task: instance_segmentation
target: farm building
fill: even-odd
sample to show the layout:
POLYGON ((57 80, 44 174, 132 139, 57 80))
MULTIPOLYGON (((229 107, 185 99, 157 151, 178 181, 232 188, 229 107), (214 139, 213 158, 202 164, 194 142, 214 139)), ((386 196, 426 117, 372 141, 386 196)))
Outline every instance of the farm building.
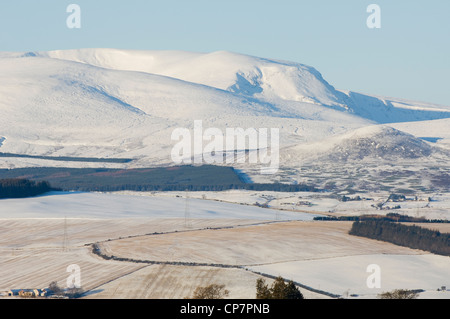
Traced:
POLYGON ((20 291, 20 289, 12 289, 8 291, 8 296, 18 296, 20 291))
POLYGON ((12 289, 8 291, 8 296, 12 296, 27 297, 27 298, 34 297, 45 297, 51 294, 50 290, 45 288, 43 289, 12 289))
POLYGON ((37 296, 35 294, 35 290, 33 289, 21 289, 19 292, 19 296, 22 297, 33 297, 37 296))
POLYGON ((39 292, 41 297, 45 297, 51 295, 52 293, 53 292, 49 289, 45 288, 44 289, 40 289, 40 291, 39 292))

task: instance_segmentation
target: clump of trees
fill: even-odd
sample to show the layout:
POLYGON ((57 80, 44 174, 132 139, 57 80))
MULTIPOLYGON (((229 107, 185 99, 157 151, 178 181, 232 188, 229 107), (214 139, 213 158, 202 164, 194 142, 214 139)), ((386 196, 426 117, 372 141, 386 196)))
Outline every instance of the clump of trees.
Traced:
POLYGON ((82 288, 78 287, 72 287, 65 289, 59 287, 56 281, 52 281, 49 285, 49 289, 52 295, 54 296, 58 296, 72 299, 81 297, 83 295, 84 291, 82 288))
POLYGON ((433 253, 446 256, 450 256, 450 233, 440 233, 439 231, 421 227, 414 225, 410 226, 398 223, 391 222, 383 220, 368 220, 366 221, 358 221, 354 222, 350 231, 349 234, 389 242, 394 244, 411 248, 424 250, 433 253))
POLYGON ((49 290, 53 293, 51 294, 58 295, 63 295, 64 291, 63 289, 59 287, 56 281, 52 281, 49 285, 49 290))
POLYGON ((214 284, 210 284, 210 285, 202 287, 200 286, 196 288, 191 299, 223 299, 229 295, 230 291, 226 289, 225 290, 225 285, 214 284))
POLYGON ((343 195, 340 200, 340 201, 344 202, 353 201, 361 201, 362 199, 359 195, 353 198, 343 195))
POLYGON ((26 179, 0 179, 0 199, 11 198, 21 198, 37 196, 43 194, 52 190, 52 188, 48 182, 44 181, 33 181, 26 179))
POLYGON ((385 292, 378 295, 378 298, 383 299, 416 299, 418 296, 418 292, 411 290, 400 289, 396 289, 396 290, 389 292, 385 292))
POLYGON ((270 288, 263 278, 259 278, 256 283, 256 299, 305 299, 300 291, 296 286, 293 281, 289 281, 287 284, 282 277, 277 277, 270 288))
POLYGON ((388 197, 388 201, 396 202, 403 201, 401 202, 406 201, 406 199, 405 195, 399 194, 401 195, 397 194, 390 194, 389 199, 388 197))

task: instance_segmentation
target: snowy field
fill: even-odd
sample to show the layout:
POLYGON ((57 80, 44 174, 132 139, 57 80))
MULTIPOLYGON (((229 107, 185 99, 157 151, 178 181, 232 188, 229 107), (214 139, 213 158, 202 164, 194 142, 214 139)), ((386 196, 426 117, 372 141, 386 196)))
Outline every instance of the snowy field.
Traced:
POLYGON ((352 298, 376 298, 378 294, 399 289, 424 290, 419 298, 450 299, 450 291, 437 291, 443 286, 449 287, 450 281, 450 258, 429 254, 415 255, 377 254, 375 255, 361 255, 302 261, 296 261, 276 264, 251 267, 252 270, 286 278, 339 295, 352 298), (380 288, 372 288, 367 285, 367 281, 372 272, 367 271, 368 265, 376 265, 380 267, 380 288))
MULTIPOLYGON (((9 199, 0 201, 0 219, 35 218, 43 219, 62 218, 106 219, 123 218, 184 218, 187 211, 191 219, 242 219, 267 220, 312 220, 315 215, 311 214, 259 208, 255 206, 242 206, 231 203, 223 203, 212 201, 206 201, 195 198, 185 198, 173 196, 168 198, 161 196, 142 196, 96 193, 54 193, 50 195, 24 199, 9 199)), ((192 196, 193 193, 184 194, 178 196, 192 196)))
POLYGON ((282 192, 260 191, 238 190, 228 190, 230 191, 212 192, 144 192, 118 192, 117 194, 162 198, 184 198, 188 196, 192 199, 204 199, 228 203, 234 203, 242 205, 266 205, 276 211, 281 209, 285 214, 282 219, 290 219, 289 216, 298 216, 292 212, 313 214, 311 216, 340 216, 344 215, 349 216, 359 216, 365 214, 374 214, 385 215, 389 213, 395 213, 417 217, 424 217, 427 219, 437 219, 450 220, 450 193, 436 193, 432 194, 418 193, 417 201, 413 195, 406 196, 407 200, 402 202, 390 202, 386 203, 385 207, 393 207, 399 205, 401 209, 394 209, 379 210, 374 207, 379 203, 386 202, 391 193, 387 191, 383 192, 369 192, 346 195, 353 198, 359 196, 365 200, 357 201, 350 201, 344 202, 339 200, 342 195, 338 196, 329 192, 282 192), (431 202, 427 201, 429 197, 433 200, 431 202))
MULTIPOLYGON (((449 285, 450 258, 439 256, 386 243, 348 235, 351 222, 324 222, 312 221, 316 213, 262 208, 253 205, 255 201, 270 198, 271 194, 250 192, 240 196, 234 192, 198 193, 132 194, 72 193, 56 193, 45 196, 20 200, 10 199, 0 201, 0 292, 15 288, 44 288, 54 279, 63 287, 68 274, 65 269, 71 264, 78 264, 82 272, 82 288, 89 292, 85 298, 183 298, 191 294, 197 285, 206 284, 212 281, 226 284, 233 298, 255 298, 255 280, 263 273, 275 276, 280 275, 312 288, 345 297, 375 298, 377 293, 397 288, 424 289, 419 298, 450 298, 450 292, 437 292, 437 288, 449 285), (89 244, 98 242, 103 253, 121 257, 163 262, 188 262, 233 265, 241 268, 226 268, 202 266, 152 265, 102 259, 91 253, 89 244), (367 266, 375 263, 381 267, 382 288, 377 290, 366 288, 367 266), (243 205, 235 204, 239 198, 243 205)), ((326 296, 306 289, 301 289, 308 298, 326 298, 326 296)))

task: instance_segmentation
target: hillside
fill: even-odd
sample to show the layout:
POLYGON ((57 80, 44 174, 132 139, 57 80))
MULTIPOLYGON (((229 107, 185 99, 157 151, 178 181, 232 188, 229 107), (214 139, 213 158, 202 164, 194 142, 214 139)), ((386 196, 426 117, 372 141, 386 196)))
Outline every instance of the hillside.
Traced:
POLYGON ((36 55, 69 61, 74 61, 109 69, 135 71, 162 75, 208 86, 277 103, 281 101, 294 101, 326 106, 345 111, 379 123, 392 123, 397 122, 430 120, 450 117, 450 107, 395 98, 379 97, 343 90, 336 89, 324 79, 320 72, 313 67, 294 62, 256 57, 232 52, 222 51, 207 53, 199 53, 180 51, 139 51, 104 49, 82 49, 78 50, 55 51, 36 53, 36 55))
POLYGON ((285 152, 287 154, 291 152, 296 155, 301 154, 306 154, 304 158, 310 158, 337 162, 344 161, 358 161, 366 159, 377 160, 389 160, 393 162, 401 160, 408 160, 422 158, 428 158, 435 154, 448 154, 445 150, 436 147, 410 134, 405 133, 390 127, 381 125, 369 126, 334 136, 326 140, 308 144, 293 147, 285 152))
MULTIPOLYGON (((9 168, 42 166, 77 167, 139 168, 173 164, 171 151, 176 142, 170 138, 175 129, 184 128, 193 133, 194 121, 202 121, 202 129, 214 128, 224 132, 229 128, 277 128, 280 132, 280 171, 282 176, 288 169, 300 170, 306 159, 326 160, 339 163, 363 159, 386 160, 396 164, 398 159, 421 159, 421 164, 441 162, 448 163, 448 154, 442 149, 449 145, 450 137, 446 129, 450 115, 450 107, 398 99, 372 96, 334 88, 315 68, 300 63, 263 58, 223 51, 208 53, 176 51, 141 51, 106 49, 82 49, 76 50, 41 52, 0 52, 0 113, 0 153, 24 155, 20 157, 11 156, 0 158, 0 168, 9 168), (73 161, 68 162, 51 160, 57 158, 91 158, 89 163, 73 161)), ((257 167, 246 165, 234 165, 248 174, 257 167)), ((248 155, 249 146, 234 146, 234 150, 248 155)), ((206 149, 193 149, 192 158, 200 156, 206 149)))
MULTIPOLYGON (((79 63, 29 55, 3 54, 0 63, 3 72, 0 76, 0 110, 4 116, 0 120, 3 152, 33 155, 111 157, 151 157, 150 161, 168 160, 171 132, 178 127, 192 128, 194 119, 202 119, 206 125, 220 128, 231 127, 279 127, 285 131, 283 138, 288 139, 293 137, 288 133, 297 129, 299 119, 308 126, 310 121, 319 122, 314 124, 326 135, 328 131, 338 129, 331 119, 353 126, 359 126, 364 120, 319 106, 312 109, 309 104, 300 103, 298 108, 281 106, 216 88, 165 76, 133 71, 120 71, 79 63), (21 123, 20 128, 13 123, 21 123)), ((309 133, 316 136, 319 131, 309 133)))

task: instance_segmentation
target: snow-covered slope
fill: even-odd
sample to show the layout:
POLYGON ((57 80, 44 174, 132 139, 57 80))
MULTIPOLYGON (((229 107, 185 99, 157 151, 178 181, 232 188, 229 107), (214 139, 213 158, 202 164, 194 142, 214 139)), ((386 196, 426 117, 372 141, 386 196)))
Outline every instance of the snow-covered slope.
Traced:
POLYGON ((341 91, 349 97, 346 99, 350 112, 354 114, 381 124, 408 122, 415 122, 427 120, 434 120, 446 118, 450 118, 450 107, 428 103, 412 101, 398 98, 372 96, 349 91, 341 91))
POLYGON ((224 51, 208 53, 196 53, 180 51, 134 51, 103 49, 83 49, 79 50, 56 51, 37 53, 33 53, 42 56, 79 62, 111 69, 136 71, 163 75, 209 86, 269 101, 295 101, 323 105, 345 111, 379 123, 430 120, 450 117, 450 108, 421 102, 410 101, 394 98, 388 98, 366 95, 349 91, 338 90, 328 83, 317 70, 313 67, 293 62, 262 58, 224 51))
POLYGON ((85 63, 111 69, 137 71, 163 75, 226 90, 240 94, 252 96, 277 97, 288 100, 328 105, 339 105, 339 97, 344 95, 337 91, 323 79, 319 72, 311 67, 297 63, 282 61, 269 60, 225 51, 220 51, 206 54, 198 53, 171 51, 143 51, 143 52, 101 49, 103 50, 78 50, 37 53, 37 55, 85 63))
POLYGON ((286 149, 283 155, 287 161, 302 158, 304 161, 310 159, 327 161, 342 162, 368 160, 389 160, 393 162, 401 162, 405 160, 421 159, 426 158, 438 153, 444 156, 449 155, 446 151, 433 146, 426 142, 410 134, 402 132, 391 127, 383 125, 375 125, 354 130, 334 136, 322 141, 294 146, 286 149))
POLYGON ((0 113, 0 136, 4 136, 1 151, 21 154, 63 156, 122 157, 143 158, 143 165, 162 162, 170 163, 170 152, 173 145, 171 134, 174 129, 180 127, 192 129, 194 120, 203 120, 205 128, 212 127, 223 129, 230 127, 281 128, 283 140, 297 139, 300 133, 311 138, 325 137, 332 131, 341 131, 351 127, 364 126, 365 120, 318 105, 312 108, 306 103, 279 105, 205 85, 150 73, 109 69, 82 63, 43 57, 32 54, 3 53, 0 57, 0 113), (311 130, 314 125, 318 130, 311 130))
MULTIPOLYGON (((100 157, 122 157, 138 159, 128 165, 143 166, 172 163, 170 155, 175 142, 171 140, 171 134, 175 128, 193 129, 194 120, 202 120, 204 128, 219 128, 224 132, 226 128, 279 128, 282 152, 281 158, 294 165, 288 158, 313 153, 330 145, 336 148, 325 150, 338 155, 341 160, 371 155, 384 157, 406 146, 403 157, 429 156, 433 147, 426 143, 393 130, 371 131, 371 139, 360 140, 357 145, 352 138, 347 139, 339 135, 379 123, 395 123, 407 121, 430 121, 430 125, 437 124, 434 128, 434 136, 446 131, 444 119, 450 118, 450 108, 423 103, 376 97, 335 89, 312 67, 292 62, 273 60, 228 52, 199 53, 179 51, 134 51, 107 49, 82 49, 76 50, 41 52, 1 52, 0 58, 0 152, 34 155, 100 157)), ((22 165, 44 165, 36 160, 0 159, 0 167, 14 167, 22 165)))

